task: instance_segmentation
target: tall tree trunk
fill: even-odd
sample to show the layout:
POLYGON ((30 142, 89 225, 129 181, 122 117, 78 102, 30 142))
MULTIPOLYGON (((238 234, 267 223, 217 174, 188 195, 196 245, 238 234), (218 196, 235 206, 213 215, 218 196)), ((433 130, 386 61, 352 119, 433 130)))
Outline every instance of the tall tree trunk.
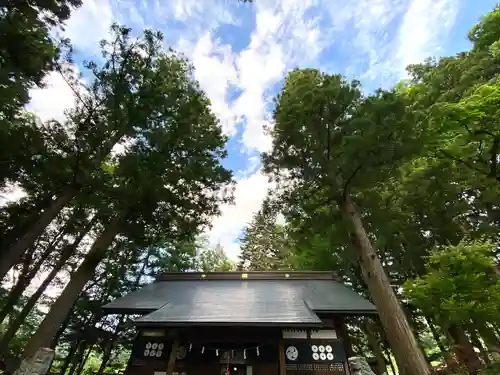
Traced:
POLYGON ((77 351, 80 346, 80 342, 78 341, 73 345, 71 346, 69 351, 64 361, 60 371, 60 375, 64 375, 68 369, 71 364, 74 357, 77 351))
POLYGON ((75 239, 74 243, 66 246, 62 253, 60 258, 51 271, 37 289, 35 293, 30 297, 20 313, 10 325, 0 341, 0 353, 3 353, 7 351, 10 341, 14 338, 16 333, 23 323, 28 315, 36 304, 38 300, 52 281, 53 281, 59 272, 68 260, 75 252, 79 244, 85 235, 90 229, 89 227, 85 232, 80 234, 79 238, 75 239))
POLYGON ((18 262, 26 251, 44 231, 45 229, 67 204, 73 199, 77 192, 77 191, 73 186, 67 188, 54 200, 50 204, 40 215, 37 221, 30 227, 26 231, 13 245, 4 252, 2 252, 0 259, 0 281, 2 280, 12 267, 14 265, 18 262))
POLYGON ((482 365, 473 347, 463 329, 459 326, 455 324, 451 324, 448 329, 449 334, 453 340, 456 345, 456 351, 457 357, 460 363, 465 366, 469 374, 473 375, 477 374, 478 370, 481 369, 482 365))
MULTIPOLYGON (((31 269, 29 269, 20 276, 17 282, 8 295, 5 303, 0 313, 0 324, 4 320, 6 316, 10 314, 14 309, 22 295, 49 256, 55 248, 55 244, 51 243, 47 248, 40 256, 38 260, 31 269)), ((59 232, 56 237, 59 238, 59 232)))
MULTIPOLYGON (((68 326, 69 322, 70 322, 71 314, 68 314, 63 323, 59 328, 51 343, 50 348, 54 350, 55 350, 58 342, 60 338, 65 331, 68 326)), ((51 373, 55 371, 52 371, 53 366, 56 359, 56 356, 54 356, 51 362, 51 364, 47 373, 51 373)))
POLYGON ((106 254, 106 250, 114 240, 119 230, 120 223, 119 219, 115 219, 109 223, 93 244, 92 247, 82 263, 77 270, 71 277, 70 281, 53 305, 34 335, 30 339, 22 355, 23 358, 29 358, 33 357, 37 350, 42 347, 49 347, 53 338, 57 332, 58 327, 61 325, 88 281, 91 280, 96 268, 106 254))
POLYGON ((94 347, 94 345, 90 345, 90 346, 87 350, 86 354, 85 355, 81 361, 78 367, 78 369, 76 375, 81 375, 81 374, 88 359, 94 347))
POLYGON ((354 352, 352 347, 352 343, 349 336, 347 329, 347 327, 344 316, 339 316, 334 319, 334 326, 336 330, 339 334, 344 344, 345 349, 347 357, 349 358, 354 356, 354 352))
POLYGON ((392 354, 389 348, 386 348, 385 350, 385 354, 393 375, 396 375, 396 371, 392 358, 392 354))
POLYGON ((71 364, 69 371, 67 375, 74 375, 76 371, 80 364, 86 349, 88 345, 85 341, 80 341, 80 343, 76 352, 70 360, 70 364, 71 364))
MULTIPOLYGON (((81 333, 86 325, 95 318, 95 313, 91 313, 91 314, 84 317, 79 323, 76 328, 80 333, 73 345, 71 345, 68 354, 64 360, 63 364, 59 373, 62 375, 67 371, 69 367, 72 363, 74 357, 82 342, 79 338, 83 335, 81 333)), ((57 332, 57 334, 52 341, 51 345, 51 349, 55 349, 57 344, 58 339, 57 338, 63 334, 69 324, 71 320, 71 314, 68 315, 64 321, 63 327, 62 325, 57 332)))
POLYGON ((387 372, 385 360, 381 346, 380 342, 376 335, 376 330, 374 326, 373 322, 369 321, 369 318, 365 318, 364 325, 365 330, 367 335, 368 341, 377 362, 377 367, 379 375, 382 375, 387 372))
POLYGON ((477 331, 476 331, 475 327, 472 326, 468 331, 470 335, 472 344, 479 350, 481 357, 486 365, 491 363, 488 352, 480 338, 477 331))
POLYGON ((109 339, 109 344, 107 345, 102 358, 99 369, 98 368, 97 374, 102 374, 104 371, 108 363, 111 358, 111 356, 114 346, 114 344, 122 327, 123 323, 126 319, 126 315, 123 315, 120 319, 114 331, 112 336, 109 339))
POLYGON ((408 322, 414 333, 419 347, 429 367, 431 365, 431 361, 429 360, 425 351, 425 349, 420 339, 419 334, 418 327, 416 321, 414 312, 409 306, 405 304, 401 304, 403 311, 405 314, 407 318, 408 322))
POLYGON ((479 334, 479 335, 483 340, 489 352, 500 353, 500 342, 499 338, 495 335, 495 328, 486 323, 479 323, 475 322, 472 327, 475 328, 479 334))
POLYGON ((23 220, 23 224, 13 226, 12 229, 8 230, 7 233, 2 233, 0 238, 2 245, 0 248, 0 260, 3 253, 11 246, 16 242, 19 237, 21 237, 24 232, 38 220, 39 214, 46 207, 51 203, 52 199, 51 195, 47 194, 38 198, 39 199, 34 198, 35 202, 32 207, 28 208, 25 207, 23 211, 27 215, 23 215, 22 211, 17 215, 26 219, 23 220))
MULTIPOLYGON (((85 340, 80 340, 80 345, 78 351, 74 356, 70 370, 68 375, 77 375, 80 371, 82 364, 88 358, 84 355, 88 348, 92 349, 94 345, 94 341, 90 342, 85 340)), ((92 330, 100 319, 100 314, 93 312, 82 321, 79 337, 90 337, 86 334, 89 329, 92 330)))
POLYGON ((379 313, 380 319, 397 361, 399 368, 403 370, 405 375, 427 375, 431 373, 429 367, 414 335, 386 274, 366 232, 358 210, 348 194, 344 194, 340 207, 344 219, 350 228, 354 237, 354 244, 359 256, 360 266, 365 281, 379 313))
MULTIPOLYGON (((118 322, 112 336, 110 337, 109 342, 103 354, 102 360, 99 368, 96 374, 102 374, 111 358, 112 351, 114 346, 115 339, 116 340, 124 322, 125 322, 127 316, 123 314, 118 322)), ((137 275, 135 282, 134 282, 132 290, 136 290, 139 287, 141 278, 143 276, 144 272, 149 265, 150 260, 151 256, 151 252, 148 252, 137 275)))
POLYGON ((71 316, 71 314, 68 314, 63 323, 59 328, 57 333, 54 337, 51 343, 50 348, 55 350, 57 346, 58 342, 60 338, 63 334, 67 328, 70 322, 71 316))
POLYGON ((457 363, 453 357, 443 343, 441 336, 437 329, 437 328, 432 321, 432 320, 427 317, 425 317, 426 322, 430 329, 432 335, 437 345, 440 350, 444 360, 446 364, 449 368, 456 368, 457 363))

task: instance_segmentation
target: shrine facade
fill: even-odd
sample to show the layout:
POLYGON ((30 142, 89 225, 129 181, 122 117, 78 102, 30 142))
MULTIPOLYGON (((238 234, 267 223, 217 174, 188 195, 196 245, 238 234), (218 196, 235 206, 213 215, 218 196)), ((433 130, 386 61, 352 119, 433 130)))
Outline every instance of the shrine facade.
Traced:
POLYGON ((104 306, 104 312, 112 314, 137 314, 142 316, 135 320, 137 335, 125 374, 130 375, 338 375, 349 374, 345 344, 348 340, 343 322, 346 316, 376 314, 376 309, 371 303, 336 280, 332 273, 322 272, 229 272, 225 273, 171 273, 157 277, 155 282, 104 306))

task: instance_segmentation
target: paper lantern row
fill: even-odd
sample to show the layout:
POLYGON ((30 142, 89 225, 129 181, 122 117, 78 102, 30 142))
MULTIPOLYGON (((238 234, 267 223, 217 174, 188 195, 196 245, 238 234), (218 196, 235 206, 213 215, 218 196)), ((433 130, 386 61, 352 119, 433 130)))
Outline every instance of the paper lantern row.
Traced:
MULTIPOLYGON (((148 342, 145 346, 144 356, 148 357, 161 357, 163 353, 164 345, 163 343, 148 342)), ((190 342, 188 349, 184 346, 180 346, 175 357, 179 360, 186 358, 187 351, 192 352, 193 346, 190 342)), ((260 348, 258 345, 257 347, 243 348, 243 356, 246 360, 248 350, 255 350, 258 357, 260 354, 260 348)), ((216 355, 219 356, 219 349, 202 346, 201 349, 201 354, 204 354, 206 350, 211 350, 215 351, 216 355)), ((226 354, 230 352, 232 357, 234 357, 234 350, 229 351, 225 351, 226 354)))

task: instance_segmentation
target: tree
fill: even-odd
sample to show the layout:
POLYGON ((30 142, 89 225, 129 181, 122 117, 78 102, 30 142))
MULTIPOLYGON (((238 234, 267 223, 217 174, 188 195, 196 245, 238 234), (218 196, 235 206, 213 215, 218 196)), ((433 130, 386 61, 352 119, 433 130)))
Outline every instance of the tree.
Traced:
POLYGON ((291 268, 291 247, 285 227, 276 222, 276 214, 269 210, 263 209, 256 213, 253 218, 251 223, 244 229, 244 233, 240 241, 241 245, 241 251, 239 269, 255 271, 272 270, 285 270, 291 268))
POLYGON ((498 27, 500 23, 500 5, 497 4, 493 10, 483 17, 482 16, 481 22, 474 26, 470 31, 468 35, 470 40, 473 42, 473 51, 486 51, 495 54, 498 50, 500 37, 500 33, 498 27))
MULTIPOLYGON (((221 194, 231 183, 231 173, 220 164, 226 153, 224 148, 226 139, 223 135, 219 123, 209 108, 209 101, 196 82, 191 79, 191 68, 186 61, 172 52, 164 52, 160 50, 161 36, 146 30, 144 38, 144 48, 155 53, 143 55, 144 50, 135 51, 136 46, 118 45, 124 53, 133 53, 137 59, 123 64, 143 64, 136 75, 127 76, 127 80, 137 81, 131 87, 128 83, 124 92, 116 92, 118 103, 126 103, 126 110, 115 110, 116 99, 104 94, 105 103, 99 111, 107 122, 126 128, 116 128, 111 140, 103 138, 110 133, 103 122, 92 128, 93 139, 97 138, 104 155, 88 159, 91 164, 107 155, 114 144, 126 133, 134 136, 126 147, 126 152, 110 158, 89 176, 90 191, 80 186, 81 194, 92 194, 96 199, 88 202, 89 208, 96 212, 100 225, 97 236, 82 262, 26 347, 23 356, 29 359, 41 346, 48 346, 87 282, 91 280, 96 269, 105 256, 113 256, 113 248, 108 252, 108 248, 118 239, 127 239, 143 247, 154 244, 161 238, 167 238, 172 242, 183 241, 194 237, 202 227, 209 224, 210 218, 217 214, 219 203, 230 202, 231 194, 221 194), (99 192, 91 189, 99 181, 99 192)), ((111 73, 95 70, 101 76, 95 85, 100 91, 102 80, 109 79, 114 86, 114 71, 111 67, 111 73)), ((115 28, 115 38, 121 40, 128 35, 128 30, 115 28)), ((93 150, 90 144, 82 144, 82 149, 93 150)))
POLYGON ((44 75, 55 69, 57 60, 61 50, 50 37, 50 27, 60 26, 69 17, 72 9, 81 6, 82 0, 61 0, 49 2, 37 0, 9 0, 2 3, 0 14, 0 33, 3 37, 0 43, 0 80, 1 84, 0 106, 2 114, 2 129, 6 127, 16 116, 29 99, 29 89, 35 86, 42 86, 44 75))
MULTIPOLYGON (((437 247, 428 258, 426 274, 419 278, 407 281, 405 285, 405 292, 415 304, 427 314, 435 317, 442 326, 459 325, 469 326, 474 322, 481 330, 484 335, 488 329, 487 324, 499 324, 497 313, 500 307, 500 280, 497 275, 494 246, 493 242, 476 240, 463 240, 457 245, 437 247)), ((491 338, 490 334, 484 338, 491 338)))
MULTIPOLYGON (((413 118, 406 110, 404 101, 394 93, 380 91, 371 97, 363 98, 356 82, 349 83, 339 76, 330 76, 313 69, 292 71, 287 77, 283 88, 277 98, 274 114, 275 125, 271 132, 273 139, 273 150, 264 156, 265 171, 273 174, 283 187, 284 196, 290 198, 298 188, 317 194, 323 199, 322 205, 335 205, 340 209, 341 217, 351 236, 353 247, 357 253, 364 280, 378 309, 382 323, 399 365, 407 375, 429 373, 429 369, 396 296, 392 290, 389 281, 363 222, 363 214, 355 203, 355 199, 375 185, 384 181, 389 177, 392 170, 417 150, 419 145, 413 118)), ((293 210, 292 203, 301 209, 299 202, 288 199, 288 209, 293 210)))
POLYGON ((497 112, 500 104, 500 79, 496 78, 486 83, 473 86, 458 103, 440 103, 435 105, 433 109, 434 113, 431 119, 431 129, 437 132, 436 142, 441 153, 483 176, 500 182, 500 169, 498 165, 498 160, 500 156, 500 136, 497 112))
POLYGON ((195 262, 195 269, 204 272, 224 272, 233 271, 235 267, 234 263, 229 260, 226 255, 222 246, 218 244, 213 248, 208 247, 205 241, 201 240, 201 248, 195 262))
POLYGON ((183 77, 190 72, 191 67, 173 52, 167 53, 162 52, 162 34, 146 30, 142 39, 130 40, 130 29, 114 25, 112 29, 112 42, 103 42, 102 53, 105 62, 100 66, 90 61, 87 67, 95 78, 87 88, 73 87, 80 103, 68 115, 66 124, 51 122, 45 138, 54 150, 52 158, 43 157, 43 168, 35 170, 21 181, 22 188, 28 185, 28 195, 32 193, 30 186, 35 187, 44 203, 37 212, 31 212, 27 227, 7 235, 8 241, 0 254, 0 279, 15 264, 43 232, 62 209, 81 196, 89 196, 102 189, 107 171, 102 170, 111 166, 110 155, 114 147, 126 141, 132 144, 146 133, 158 131, 157 126, 163 121, 170 120, 165 111, 166 105, 174 106, 168 110, 179 110, 179 105, 173 102, 180 97, 184 103, 190 93, 196 94, 198 87, 192 85, 179 92, 177 87, 184 87, 183 77), (172 100, 164 101, 165 95, 172 100))

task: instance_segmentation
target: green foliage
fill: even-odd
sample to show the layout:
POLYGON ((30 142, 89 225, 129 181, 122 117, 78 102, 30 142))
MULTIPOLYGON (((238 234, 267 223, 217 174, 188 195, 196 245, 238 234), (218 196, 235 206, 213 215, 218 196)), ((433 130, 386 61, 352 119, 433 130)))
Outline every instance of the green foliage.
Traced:
MULTIPOLYGON (((71 9, 82 4, 81 0, 33 1, 21 0, 9 0, 2 3, 0 10, 0 33, 2 37, 0 43, 0 111, 2 115, 0 119, 1 128, 4 132, 17 121, 23 106, 29 99, 29 89, 43 85, 43 79, 47 73, 54 70, 61 51, 67 43, 63 40, 58 46, 50 37, 50 27, 58 26, 69 17, 71 9)), ((0 179, 0 186, 4 183, 0 179)))
POLYGON ((226 272, 235 270, 235 265, 232 261, 228 259, 221 245, 217 245, 213 248, 209 248, 207 241, 202 239, 198 245, 199 249, 198 254, 195 260, 194 265, 194 269, 198 271, 207 272, 226 272))
POLYGON ((474 50, 485 50, 487 51, 500 40, 500 32, 498 26, 500 23, 500 5, 496 5, 493 11, 490 12, 482 18, 481 22, 473 27, 469 33, 469 39, 473 42, 474 46, 474 50))
POLYGON ((243 270, 255 271, 274 270, 284 270, 292 268, 292 248, 288 234, 285 226, 278 224, 275 212, 269 209, 263 209, 254 215, 252 221, 244 230, 243 236, 240 240, 241 246, 241 250, 239 268, 243 270))
POLYGON ((427 274, 415 280, 409 280, 405 285, 405 293, 411 301, 426 313, 436 317, 441 324, 468 323, 471 319, 483 322, 498 322, 498 312, 500 308, 500 280, 496 275, 497 266, 495 257, 494 244, 490 242, 464 240, 455 246, 443 246, 436 249, 430 255, 427 265, 427 274))
MULTIPOLYGON (((474 48, 456 55, 433 59, 409 67, 409 79, 397 83, 392 90, 363 95, 359 82, 311 69, 298 69, 289 73, 275 103, 272 151, 263 155, 265 170, 278 185, 242 234, 241 270, 287 269, 336 271, 347 285, 369 298, 355 236, 342 211, 346 196, 351 198, 395 292, 412 310, 411 323, 430 359, 442 358, 453 344, 446 334, 450 323, 458 324, 468 335, 477 334, 491 352, 498 346, 500 298, 498 236, 500 225, 500 177, 499 173, 500 121, 500 7, 495 8, 468 34, 474 48), (432 334, 425 321, 433 323, 432 334)), ((75 246, 60 272, 73 273, 95 236, 118 217, 120 230, 108 248, 101 251, 102 258, 59 332, 55 370, 63 369, 66 357, 86 375, 103 367, 107 372, 124 369, 134 332, 130 317, 98 319, 98 306, 150 283, 154 276, 169 271, 229 271, 235 268, 220 246, 212 248, 197 235, 218 212, 219 204, 231 201, 231 173, 222 166, 226 139, 204 93, 193 79, 193 67, 180 55, 163 47, 162 34, 148 29, 137 39, 131 37, 131 29, 113 24, 109 40, 101 42, 102 59, 85 64, 93 79, 84 87, 61 60, 70 49, 67 41, 55 42, 49 38, 49 28, 61 25, 80 1, 21 1, 8 1, 0 10, 0 32, 8 37, 0 40, 0 187, 19 185, 28 195, 20 201, 0 209, 0 242, 11 245, 28 232, 56 198, 70 190, 69 200, 15 264, 17 272, 45 272, 53 269, 69 244, 75 246), (44 76, 57 70, 73 88, 78 104, 61 123, 52 120, 44 124, 23 109, 31 88, 42 84, 44 76), (78 363, 90 352, 87 363, 78 363)), ((40 324, 48 298, 42 298, 11 342, 10 353, 17 355, 40 324)), ((360 354, 376 352, 368 344, 359 319, 349 320, 354 348, 360 354)), ((20 298, 9 321, 16 316, 27 300, 20 298)), ((64 286, 64 280, 56 276, 51 285, 64 286)), ((386 338, 380 335, 382 349, 387 347, 386 338)), ((494 367, 481 373, 496 374, 494 367)))
POLYGON ((445 103, 436 105, 431 120, 432 129, 436 132, 436 141, 441 152, 469 168, 495 180, 500 181, 500 171, 498 157, 500 150, 500 125, 499 121, 500 91, 500 78, 495 78, 486 83, 482 83, 474 86, 456 103, 445 103))
POLYGON ((484 369, 479 372, 480 375, 500 375, 500 362, 495 362, 489 365, 484 369))

